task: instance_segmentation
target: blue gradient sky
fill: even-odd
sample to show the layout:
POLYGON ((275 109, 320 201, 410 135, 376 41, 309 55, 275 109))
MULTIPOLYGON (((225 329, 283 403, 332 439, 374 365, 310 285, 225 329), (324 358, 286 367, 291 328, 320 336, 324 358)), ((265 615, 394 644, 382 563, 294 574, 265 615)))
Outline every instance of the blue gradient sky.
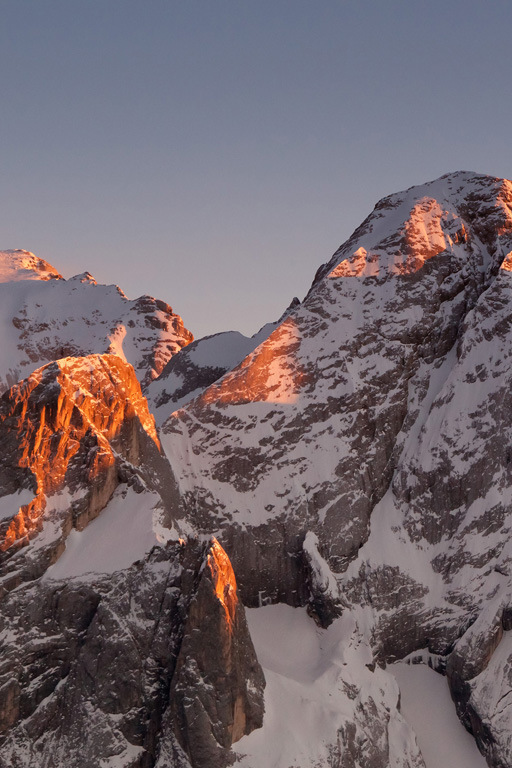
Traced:
POLYGON ((339 0, 8 0, 1 3, 0 33, 1 109, 0 247, 30 249, 69 276, 87 269, 101 282, 118 283, 131 298, 147 292, 169 302, 196 336, 235 328, 249 334, 281 313, 295 294, 303 298, 316 270, 349 235, 382 196, 461 168, 512 178, 510 131, 512 120, 512 4, 506 0, 491 3, 339 0))

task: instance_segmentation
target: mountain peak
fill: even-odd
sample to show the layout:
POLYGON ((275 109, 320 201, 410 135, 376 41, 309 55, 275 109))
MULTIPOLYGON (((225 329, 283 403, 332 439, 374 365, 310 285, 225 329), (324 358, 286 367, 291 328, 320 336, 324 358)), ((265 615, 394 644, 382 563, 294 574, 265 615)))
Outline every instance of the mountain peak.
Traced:
POLYGON ((82 283, 86 283, 94 285, 98 284, 96 280, 90 272, 86 271, 76 275, 71 278, 70 277, 70 281, 76 281, 82 283))
POLYGON ((459 170, 434 180, 382 198, 371 213, 346 242, 341 245, 329 262, 319 269, 314 284, 326 277, 374 277, 397 274, 410 274, 417 271, 434 256, 445 253, 459 260, 467 258, 469 241, 485 251, 493 258, 486 258, 486 269, 497 270, 501 264, 494 264, 494 257, 502 261, 510 249, 502 237, 512 230, 512 183, 506 179, 459 170))
POLYGON ((21 249, 0 251, 0 282, 16 282, 24 280, 41 280, 62 279, 62 275, 51 265, 47 262, 28 251, 21 249))

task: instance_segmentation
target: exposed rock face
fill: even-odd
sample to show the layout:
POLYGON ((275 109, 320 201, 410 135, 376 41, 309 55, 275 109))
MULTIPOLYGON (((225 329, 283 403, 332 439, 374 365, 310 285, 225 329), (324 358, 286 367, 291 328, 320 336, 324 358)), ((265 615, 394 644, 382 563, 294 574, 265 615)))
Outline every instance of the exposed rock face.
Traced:
MULTIPOLYGON (((158 436, 131 368, 123 360, 122 330, 109 332, 111 355, 61 360, 41 368, 4 395, 0 405, 0 522, 4 545, 3 586, 6 591, 0 608, 3 667, 0 672, 1 767, 219 768, 236 759, 240 767, 314 768, 423 768, 424 762, 410 726, 402 716, 399 690, 388 665, 399 659, 427 663, 446 676, 460 717, 493 768, 512 765, 512 527, 510 360, 512 352, 512 182, 461 172, 382 200, 357 231, 319 271, 303 304, 293 306, 271 332, 244 353, 234 333, 204 339, 180 352, 163 346, 173 357, 161 378, 154 382, 160 326, 137 347, 137 369, 164 424, 158 436), (121 567, 107 566, 94 552, 114 519, 127 527, 145 515, 150 534, 121 567), (300 632, 278 657, 266 609, 302 605, 300 632), (285 733, 293 724, 299 701, 307 749, 296 751, 285 733), (248 632, 242 602, 249 606, 251 631, 261 634, 258 654, 267 680, 263 717, 263 676, 248 632), (73 551, 92 562, 73 567, 73 551), (299 653, 303 638, 309 653, 299 653)), ((0 302, 9 326, 26 336, 7 337, 5 359, 13 360, 49 331, 33 323, 57 291, 110 298, 113 290, 91 285, 88 276, 65 282, 43 265, 48 281, 22 279, 24 314, 0 302)), ((82 347, 94 350, 108 323, 94 314, 82 347)), ((38 272, 28 254, 15 269, 38 272)), ((153 317, 151 301, 140 316, 153 317)), ((3 367, 18 378, 14 363, 3 367)))
POLYGON ((205 576, 212 566, 210 558, 220 563, 228 579, 233 578, 228 559, 217 543, 204 558, 203 546, 174 544, 154 549, 144 561, 112 577, 66 583, 48 580, 23 587, 5 598, 0 633, 3 648, 0 676, 0 768, 71 766, 90 768, 99 765, 128 768, 155 766, 225 766, 230 742, 261 722, 263 682, 233 581, 230 608, 226 613, 223 576, 205 576), (203 721, 199 740, 186 745, 191 763, 176 739, 176 730, 184 741, 199 725, 191 723, 182 733, 169 715, 189 701, 205 704, 212 721, 203 721), (207 623, 206 636, 214 655, 208 656, 191 637, 193 612, 207 623), (186 678, 185 665, 199 665, 204 677, 200 692, 194 686, 202 681, 186 678), (212 762, 202 762, 202 753, 211 750, 212 762), (202 608, 213 613, 204 617, 196 612, 202 608), (224 725, 215 719, 229 713, 224 725))
POLYGON ((115 353, 133 366, 142 385, 147 386, 151 380, 159 375, 170 358, 194 338, 185 327, 182 320, 165 302, 146 296, 130 301, 117 286, 98 285, 88 272, 65 281, 50 265, 25 251, 0 252, 0 324, 3 338, 0 353, 0 393, 39 367, 51 361, 69 356, 83 356, 94 353, 115 353))
POLYGON ((512 735, 510 731, 512 696, 512 644, 507 622, 508 604, 503 604, 503 596, 498 590, 495 598, 485 606, 478 617, 458 641, 448 659, 446 671, 459 716, 464 724, 475 736, 481 748, 489 756, 489 765, 503 768, 509 764, 512 745, 512 735))
POLYGON ((266 337, 270 334, 271 328, 266 328, 252 338, 248 338, 237 332, 227 332, 205 337, 189 344, 179 356, 175 355, 171 358, 157 378, 147 387, 147 397, 157 418, 166 418, 169 412, 183 406, 228 371, 232 369, 266 337))
POLYGON ((169 413, 182 407, 229 371, 235 368, 248 355, 266 339, 276 327, 300 302, 295 298, 277 323, 268 323, 251 337, 245 337, 241 333, 232 331, 217 334, 199 339, 185 347, 180 354, 171 358, 159 376, 148 385, 145 392, 158 425, 168 417, 169 413))
POLYGON ((196 590, 188 608, 188 614, 171 690, 170 714, 178 739, 194 767, 223 765, 225 758, 224 750, 254 729, 261 727, 263 719, 263 691, 265 683, 261 669, 256 659, 246 623, 243 607, 238 599, 235 576, 229 559, 217 541, 213 542, 205 554, 196 590))
POLYGON ((0 524, 2 563, 5 586, 16 586, 23 575, 39 575, 62 551, 64 541, 72 527, 81 529, 105 507, 121 478, 141 483, 134 468, 145 465, 142 475, 151 486, 164 485, 170 494, 173 481, 170 467, 160 454, 160 446, 153 419, 132 368, 115 355, 95 355, 84 358, 68 358, 46 365, 4 394, 0 401, 0 439, 2 446, 0 461, 0 485, 4 507, 0 524), (46 546, 38 548, 36 558, 29 551, 16 558, 14 565, 5 563, 42 528, 46 521, 46 546), (60 494, 65 490, 69 496, 69 502, 59 511, 60 494), (17 502, 22 494, 27 492, 31 500, 17 508, 17 502), (153 482, 152 475, 157 469, 160 477, 153 482))

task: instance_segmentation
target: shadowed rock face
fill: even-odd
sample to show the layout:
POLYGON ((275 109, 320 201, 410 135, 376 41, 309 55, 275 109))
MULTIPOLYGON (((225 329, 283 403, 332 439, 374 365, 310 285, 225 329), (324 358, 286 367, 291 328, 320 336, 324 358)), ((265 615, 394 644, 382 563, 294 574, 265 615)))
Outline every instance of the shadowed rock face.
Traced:
POLYGON ((154 549, 144 561, 108 579, 97 576, 94 581, 67 583, 48 580, 25 586, 4 598, 0 632, 3 652, 0 673, 0 768, 72 766, 91 768, 102 763, 143 768, 156 765, 175 766, 224 766, 228 760, 228 748, 235 739, 262 723, 264 680, 254 653, 229 561, 217 542, 210 546, 174 544, 154 549), (190 702, 204 714, 200 721, 190 719, 190 702), (205 645, 194 639, 197 631, 205 645))
POLYGON ((262 725, 264 677, 255 656, 248 630, 243 607, 238 598, 235 576, 230 561, 215 538, 205 553, 197 587, 189 605, 187 618, 171 690, 170 716, 178 739, 194 767, 222 765, 225 758, 222 748, 228 748, 243 736, 262 725))

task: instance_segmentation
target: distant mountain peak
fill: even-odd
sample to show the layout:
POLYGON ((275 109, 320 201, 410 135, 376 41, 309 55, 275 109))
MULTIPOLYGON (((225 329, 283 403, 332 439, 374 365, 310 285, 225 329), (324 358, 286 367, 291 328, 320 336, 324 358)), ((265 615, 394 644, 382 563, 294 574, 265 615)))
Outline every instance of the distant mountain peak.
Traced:
POLYGON ((193 335, 185 327, 182 320, 166 302, 145 295, 130 301, 118 286, 98 284, 88 270, 67 280, 49 264, 26 250, 7 250, 0 253, 0 326, 2 330, 2 344, 0 348, 0 393, 45 363, 68 356, 80 356, 96 353, 113 353, 133 364, 142 386, 146 386, 161 373, 166 364, 174 354, 193 339, 193 335))
MULTIPOLYGON (((457 249, 468 237, 484 246, 489 255, 498 254, 498 240, 504 234, 512 230, 512 182, 506 179, 464 171, 458 171, 379 199, 373 210, 347 241, 342 244, 330 260, 318 270, 314 284, 328 276, 333 278, 360 277, 382 277, 386 275, 409 274, 415 272, 434 256, 440 253, 455 253, 457 249)), ((494 261, 486 266, 492 269, 500 267, 494 261)))
POLYGON ((76 281, 82 283, 86 283, 94 285, 97 285, 97 281, 90 272, 86 271, 74 276, 69 280, 76 281))
POLYGON ((0 251, 0 282, 15 282, 25 280, 40 280, 63 279, 61 274, 49 263, 30 252, 22 249, 12 249, 10 250, 0 251))

